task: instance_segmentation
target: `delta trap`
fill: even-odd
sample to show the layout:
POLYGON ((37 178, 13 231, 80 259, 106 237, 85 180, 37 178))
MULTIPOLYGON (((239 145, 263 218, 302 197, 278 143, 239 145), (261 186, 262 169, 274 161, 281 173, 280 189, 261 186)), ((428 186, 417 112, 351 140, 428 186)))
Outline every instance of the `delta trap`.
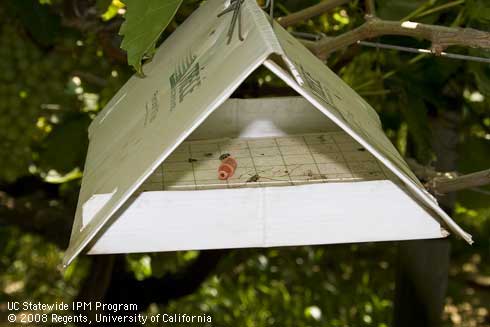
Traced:
POLYGON ((260 247, 438 238, 445 237, 451 231, 471 243, 471 236, 461 229, 438 205, 436 201, 424 188, 383 132, 378 115, 363 99, 277 23, 272 23, 254 0, 244 0, 241 4, 240 37, 230 37, 229 28, 233 15, 219 15, 231 4, 221 0, 211 0, 202 5, 159 47, 152 61, 144 66, 145 77, 132 76, 89 126, 90 143, 69 247, 64 258, 65 267, 82 251, 92 254, 124 253, 202 249, 260 247), (300 97, 243 99, 228 99, 245 79, 260 66, 264 66, 298 93, 300 97), (224 180, 218 178, 218 169, 227 155, 238 164, 232 176, 224 180))

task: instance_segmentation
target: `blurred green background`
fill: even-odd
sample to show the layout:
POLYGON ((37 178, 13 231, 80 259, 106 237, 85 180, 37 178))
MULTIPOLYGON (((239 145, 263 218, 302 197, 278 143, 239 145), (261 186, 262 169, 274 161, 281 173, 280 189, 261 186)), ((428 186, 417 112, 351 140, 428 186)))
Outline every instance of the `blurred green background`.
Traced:
MULTIPOLYGON (((0 326, 6 325, 7 301, 33 300, 48 303, 80 299, 122 303, 138 303, 145 312, 207 313, 213 317, 213 326, 392 326, 397 268, 400 259, 397 242, 282 248, 147 254, 94 257, 82 256, 63 273, 59 266, 69 238, 87 147, 87 127, 98 112, 133 73, 120 46, 121 37, 117 34, 126 10, 124 4, 116 0, 3 0, 0 4, 0 326)), ((402 154, 423 164, 466 173, 490 168, 490 64, 479 63, 355 46, 330 55, 326 63, 372 105, 379 113, 387 134, 402 154)), ((457 221, 475 237, 473 247, 451 236, 451 259, 448 271, 449 279, 443 312, 443 326, 490 326, 490 188, 482 187, 442 197, 443 203, 457 221)), ((485 0, 430 1, 414 0, 378 0, 376 4, 378 17, 393 20, 410 19, 414 21, 447 26, 464 26, 490 31, 490 2, 485 0)), ((364 22, 364 2, 352 1, 330 12, 296 25, 292 30, 338 36, 364 22)), ((234 96, 249 97, 294 95, 292 91, 265 70, 254 73, 234 96)), ((185 2, 163 35, 162 41, 199 6, 200 1, 190 0, 185 2)), ((319 1, 277 0, 275 14, 282 17, 319 1)), ((427 41, 400 37, 381 37, 374 41, 420 48, 430 47, 427 41)), ((490 58, 490 51, 453 47, 447 51, 490 58)))

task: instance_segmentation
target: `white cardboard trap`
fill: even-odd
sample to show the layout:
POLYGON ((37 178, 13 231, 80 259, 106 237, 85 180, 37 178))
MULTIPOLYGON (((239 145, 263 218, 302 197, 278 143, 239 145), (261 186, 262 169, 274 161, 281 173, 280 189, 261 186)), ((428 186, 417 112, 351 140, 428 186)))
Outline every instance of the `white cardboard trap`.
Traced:
POLYGON ((232 15, 216 17, 225 7, 225 0, 212 0, 205 3, 162 44, 151 62, 144 67, 146 78, 132 77, 94 120, 89 129, 90 142, 78 205, 69 247, 63 264, 68 265, 85 247, 91 253, 112 253, 336 243, 444 237, 438 222, 470 242, 472 237, 451 220, 425 190, 383 132, 377 114, 367 103, 297 41, 277 24, 272 25, 254 0, 245 0, 242 9, 245 41, 235 38, 228 45, 226 35, 232 15), (192 149, 209 148, 203 152, 215 160, 221 144, 231 146, 227 151, 249 150, 249 157, 243 157, 241 171, 254 162, 254 142, 270 144, 273 139, 276 145, 269 163, 287 175, 288 182, 277 187, 266 182, 265 177, 280 172, 252 167, 262 178, 257 181, 242 180, 230 186, 213 185, 211 175, 196 179, 197 166, 211 168, 217 162, 192 161, 185 165, 185 156, 193 155, 192 149), (265 66, 300 94, 305 99, 227 100, 234 90, 260 65, 265 66), (313 165, 305 176, 293 176, 284 156, 304 154, 305 149, 323 160, 332 160, 344 178, 328 178, 328 162, 312 163, 303 158, 299 165, 313 165), (346 149, 336 144, 343 161, 335 160, 324 152, 311 151, 311 138, 329 139, 335 135, 364 154, 342 156, 346 149), (374 161, 380 175, 375 178, 366 177, 353 167, 375 173, 367 161, 374 161), (168 165, 180 154, 185 153, 182 165, 168 165), (293 153, 282 153, 281 141, 286 148, 296 141, 293 153), (167 188, 163 178, 173 176, 167 186, 189 186, 178 190, 167 188))

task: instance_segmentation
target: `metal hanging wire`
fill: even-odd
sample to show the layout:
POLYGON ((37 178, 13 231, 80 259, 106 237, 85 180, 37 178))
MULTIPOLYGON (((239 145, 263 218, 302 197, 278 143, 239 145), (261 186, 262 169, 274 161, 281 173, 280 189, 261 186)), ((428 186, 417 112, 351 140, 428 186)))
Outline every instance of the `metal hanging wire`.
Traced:
MULTIPOLYGON (((486 63, 490 63, 490 58, 450 53, 445 52, 437 53, 434 52, 429 49, 423 49, 401 46, 375 42, 361 41, 357 41, 357 44, 368 47, 371 47, 381 49, 387 49, 400 51, 421 54, 428 54, 438 56, 445 57, 453 59, 486 63)), ((321 39, 326 36, 323 34, 310 33, 302 32, 292 32, 293 35, 307 40, 317 41, 321 39)))
POLYGON ((459 60, 472 61, 484 63, 490 63, 490 58, 481 57, 466 55, 445 52, 435 53, 429 49, 423 49, 401 46, 393 45, 375 42, 361 41, 356 42, 363 46, 372 47, 382 49, 390 49, 394 50, 407 52, 421 54, 419 53, 426 54, 431 54, 436 56, 440 56, 459 60))
POLYGON ((269 12, 271 23, 272 24, 274 20, 274 0, 266 0, 265 4, 262 7, 264 10, 268 8, 269 8, 269 12))
POLYGON ((241 7, 244 1, 245 0, 231 0, 229 7, 224 10, 217 15, 218 18, 226 14, 231 12, 233 13, 229 29, 228 28, 227 38, 228 36, 227 44, 230 44, 233 37, 233 34, 238 22, 238 36, 241 41, 245 40, 244 39, 242 31, 242 18, 241 7))
MULTIPOLYGON (((233 13, 232 17, 228 31, 227 36, 228 37, 227 44, 230 44, 233 37, 233 34, 237 24, 238 24, 238 36, 240 41, 243 41, 244 39, 242 27, 242 15, 241 10, 244 0, 231 0, 229 6, 217 15, 218 18, 222 16, 231 12, 233 13)), ((265 9, 269 8, 269 13, 272 25, 274 18, 274 0, 267 0, 262 8, 265 9)))

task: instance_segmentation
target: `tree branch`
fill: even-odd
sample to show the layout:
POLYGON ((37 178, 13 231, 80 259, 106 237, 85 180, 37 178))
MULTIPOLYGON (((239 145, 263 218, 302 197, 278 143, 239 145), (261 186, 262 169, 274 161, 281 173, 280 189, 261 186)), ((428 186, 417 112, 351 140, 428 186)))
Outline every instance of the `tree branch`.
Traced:
POLYGON ((278 21, 283 27, 287 27, 298 23, 313 17, 320 15, 329 11, 339 6, 350 2, 350 0, 328 0, 315 5, 304 9, 286 16, 280 17, 279 16, 278 21))
POLYGON ((417 177, 426 182, 426 187, 430 190, 437 194, 444 194, 486 185, 490 185, 490 169, 485 170, 465 175, 461 175, 456 172, 438 172, 431 167, 428 167, 420 164, 415 160, 410 158, 406 161, 417 177))
POLYGON ((470 174, 458 176, 439 176, 434 178, 431 183, 430 188, 432 188, 437 192, 443 194, 486 185, 490 184, 490 169, 470 174))
POLYGON ((392 35, 405 36, 424 39, 432 42, 432 49, 436 54, 441 52, 449 46, 456 45, 465 46, 475 48, 490 49, 490 33, 469 28, 456 28, 410 22, 388 21, 375 18, 370 18, 362 25, 353 30, 332 38, 325 38, 316 42, 311 42, 307 43, 308 47, 320 58, 326 58, 330 54, 334 52, 356 43, 361 40, 373 38, 385 35, 392 35))
POLYGON ((428 181, 440 175, 442 173, 438 173, 433 167, 429 166, 425 166, 416 161, 415 159, 411 158, 406 158, 406 161, 409 166, 414 173, 420 180, 424 181, 428 181))
POLYGON ((373 0, 365 0, 365 8, 366 16, 371 18, 376 16, 375 5, 375 1, 373 0))

